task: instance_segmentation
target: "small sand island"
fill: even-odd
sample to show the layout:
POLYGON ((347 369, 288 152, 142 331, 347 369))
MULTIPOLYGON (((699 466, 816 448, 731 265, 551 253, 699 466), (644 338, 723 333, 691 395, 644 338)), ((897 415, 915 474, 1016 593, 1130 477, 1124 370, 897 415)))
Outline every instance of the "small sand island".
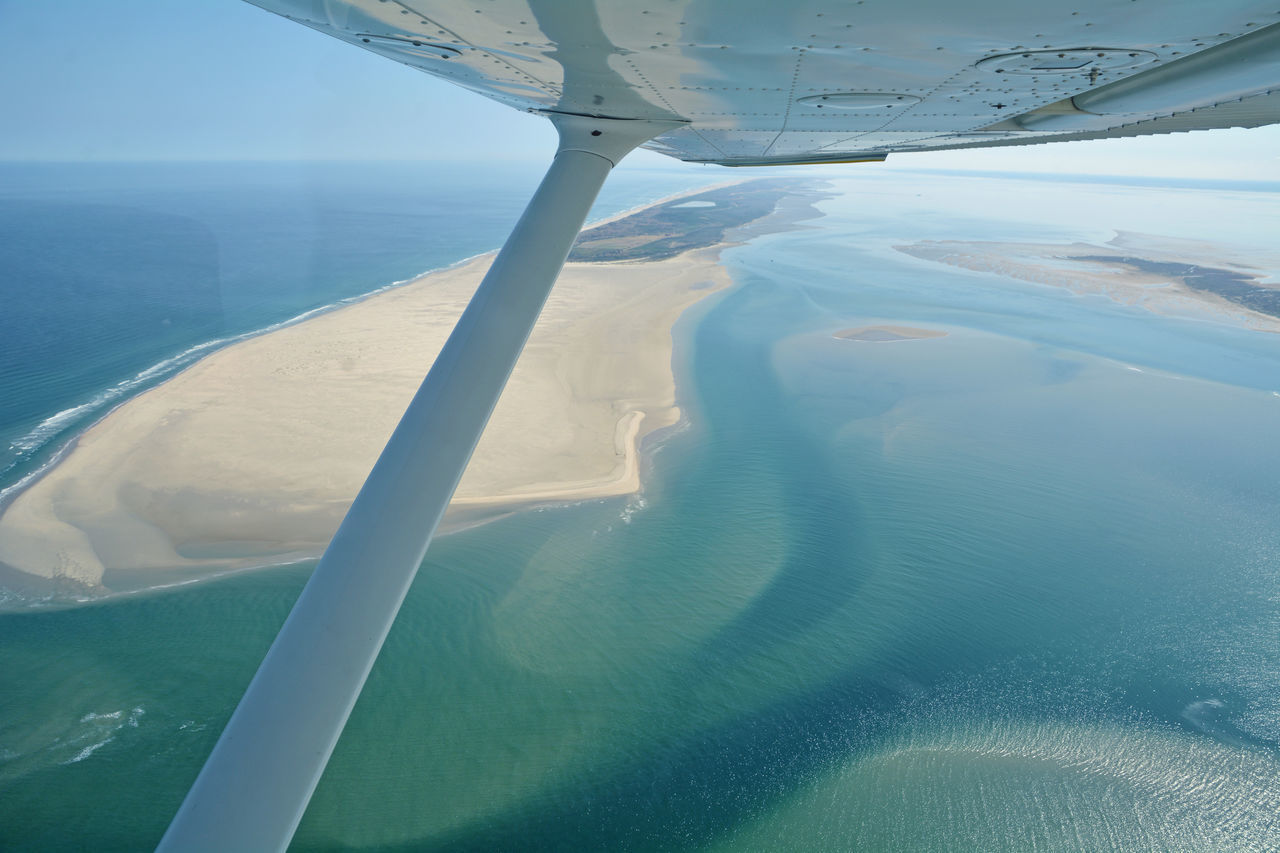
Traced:
MULTIPOLYGON (((75 596, 138 588, 231 570, 315 557, 321 552, 492 259, 491 254, 215 352, 170 380, 122 405, 78 437, 56 465, 8 504, 0 517, 0 581, 21 591, 75 596)), ((679 420, 672 369, 672 327, 685 308, 732 283, 718 260, 727 232, 779 212, 758 228, 776 230, 815 214, 808 203, 821 195, 806 181, 763 179, 684 194, 596 226, 583 234, 571 255, 459 487, 442 531, 484 521, 527 506, 627 494, 639 489, 641 440, 679 420)))
POLYGON ((834 333, 833 337, 838 339, 874 343, 887 343, 947 337, 947 331, 901 326, 867 326, 842 330, 834 333))
POLYGON ((1275 281, 1280 265, 1280 253, 1256 253, 1241 259, 1238 250, 1210 243, 1120 231, 1104 245, 1079 242, 1052 244, 946 241, 927 241, 893 247, 907 255, 959 267, 1067 289, 1075 293, 1103 295, 1118 303, 1138 306, 1157 314, 1212 320, 1269 332, 1280 332, 1280 282, 1275 281))

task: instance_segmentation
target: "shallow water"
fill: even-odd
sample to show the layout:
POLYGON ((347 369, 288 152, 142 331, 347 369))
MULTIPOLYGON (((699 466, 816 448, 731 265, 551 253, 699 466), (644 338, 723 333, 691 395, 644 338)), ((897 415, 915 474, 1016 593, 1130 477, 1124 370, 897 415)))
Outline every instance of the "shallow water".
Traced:
MULTIPOLYGON (((525 513, 435 542, 297 835, 297 849, 997 849, 1252 850, 1280 846, 1280 685, 1280 452, 1280 338, 1185 320, 916 260, 891 248, 917 239, 1107 240, 1116 229, 1229 241, 1263 250, 1280 207, 1277 195, 878 175, 846 181, 806 229, 759 237, 725 255, 738 286, 695 307, 677 326, 677 369, 689 425, 652 448, 644 496, 525 513), (834 330, 881 323, 943 329, 947 337, 883 344, 833 339, 834 330)), ((271 570, 71 610, 0 616, 0 847, 134 849, 156 841, 305 579, 306 566, 271 570)))

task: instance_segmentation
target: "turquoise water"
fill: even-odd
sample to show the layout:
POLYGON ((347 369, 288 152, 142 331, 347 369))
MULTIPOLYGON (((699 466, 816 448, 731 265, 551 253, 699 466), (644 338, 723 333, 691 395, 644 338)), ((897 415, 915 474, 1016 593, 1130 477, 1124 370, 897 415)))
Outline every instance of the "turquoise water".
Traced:
MULTIPOLYGON (((436 541, 298 832, 296 849, 711 850, 1253 850, 1280 847, 1280 452, 1280 339, 918 261, 891 247, 922 239, 1107 240, 1116 229, 1233 242, 1242 261, 1269 247, 1280 206, 1277 195, 875 174, 845 181, 805 229, 758 237, 725 255, 738 286, 700 304, 678 324, 676 365, 689 424, 650 449, 644 496, 526 513, 436 541), (884 345, 833 339, 832 331, 876 322, 946 329, 948 337, 884 345)), ((272 570, 70 610, 0 616, 0 848, 138 849, 156 841, 304 581, 307 566, 272 570)))

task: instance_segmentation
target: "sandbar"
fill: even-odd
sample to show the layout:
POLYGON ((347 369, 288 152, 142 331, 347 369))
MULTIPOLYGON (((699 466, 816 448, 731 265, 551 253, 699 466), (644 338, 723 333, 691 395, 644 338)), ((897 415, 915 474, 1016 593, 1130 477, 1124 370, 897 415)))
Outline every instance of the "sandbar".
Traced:
POLYGON ((874 343, 889 343, 916 340, 939 338, 947 336, 948 332, 941 330, 891 325, 881 325, 846 329, 834 333, 833 337, 838 339, 874 343))
MULTIPOLYGON (((314 558, 321 553, 492 260, 492 253, 216 351, 176 376, 125 403, 78 436, 53 466, 0 510, 0 578, 6 586, 63 600, 178 583, 219 573, 314 558)), ((818 214, 810 204, 824 195, 811 180, 755 179, 688 191, 610 218, 585 231, 566 264, 482 437, 440 528, 447 533, 529 507, 631 494, 641 489, 641 450, 647 437, 680 421, 673 370, 673 325, 690 305, 732 284, 718 257, 724 249, 761 232, 783 230, 818 214)))
MULTIPOLYGON (((0 559, 7 568, 93 594, 319 555, 492 259, 491 254, 288 327, 227 347, 120 407, 82 434, 62 460, 9 505, 0 520, 0 559)), ((672 326, 687 306, 731 284, 718 259, 722 243, 653 262, 567 263, 459 487, 445 524, 457 526, 529 505, 627 494, 638 490, 640 440, 679 419, 672 368, 672 326)))

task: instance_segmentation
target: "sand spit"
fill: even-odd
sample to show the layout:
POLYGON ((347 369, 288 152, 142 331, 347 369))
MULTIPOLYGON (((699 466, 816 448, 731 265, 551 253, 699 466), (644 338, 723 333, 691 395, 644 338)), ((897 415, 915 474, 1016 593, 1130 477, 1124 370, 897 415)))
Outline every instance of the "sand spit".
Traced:
MULTIPOLYGON (((316 555, 322 550, 493 257, 489 254, 354 304, 217 351, 166 383, 131 400, 81 435, 64 459, 13 501, 0 519, 0 561, 7 568, 69 588, 93 591, 140 587, 182 578, 316 555)), ((679 420, 672 369, 672 326, 687 306, 730 283, 714 245, 659 262, 567 264, 460 486, 446 523, 458 526, 523 506, 631 493, 639 488, 638 444, 645 435, 679 420)))

